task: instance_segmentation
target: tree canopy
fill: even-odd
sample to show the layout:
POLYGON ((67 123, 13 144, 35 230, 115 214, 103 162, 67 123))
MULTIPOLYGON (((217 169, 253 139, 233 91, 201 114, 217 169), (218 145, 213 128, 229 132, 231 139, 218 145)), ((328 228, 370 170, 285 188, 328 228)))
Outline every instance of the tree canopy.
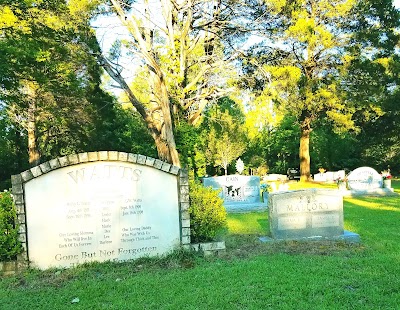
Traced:
POLYGON ((75 152, 104 149, 131 151, 158 157, 178 166, 186 165, 193 170, 195 176, 228 172, 239 155, 251 171, 284 173, 288 167, 300 167, 302 180, 309 180, 313 171, 321 167, 329 169, 350 168, 370 163, 378 169, 398 167, 400 142, 398 136, 400 59, 399 44, 400 14, 390 0, 375 1, 369 0, 266 0, 262 1, 210 0, 160 0, 156 1, 96 0, 18 1, 0 0, 0 163, 4 176, 54 157, 75 152), (110 28, 109 46, 101 46, 95 31, 99 20, 104 18, 116 19, 123 35, 110 28), (109 84, 123 92, 123 96, 107 92, 104 71, 109 75, 109 84))
MULTIPOLYGON (((363 62, 364 77, 377 70, 384 72, 384 65, 391 61, 380 56, 384 49, 386 54, 393 52, 393 42, 399 42, 394 34, 398 25, 397 14, 389 1, 367 6, 362 2, 352 1, 314 1, 303 0, 299 1, 264 1, 263 6, 264 10, 276 13, 275 23, 282 26, 268 32, 269 36, 260 44, 254 46, 252 55, 244 63, 249 74, 255 75, 256 81, 250 83, 246 81, 250 76, 245 76, 245 85, 250 85, 255 89, 259 99, 279 113, 289 114, 295 117, 300 129, 300 139, 299 156, 301 177, 304 181, 310 178, 310 135, 315 126, 320 124, 331 125, 337 133, 359 129, 357 121, 358 113, 365 115, 374 111, 377 117, 381 116, 380 112, 383 98, 387 98, 387 83, 376 82, 386 78, 381 76, 377 79, 370 75, 370 80, 365 79, 369 102, 351 99, 357 96, 364 96, 362 88, 362 76, 354 75, 354 70, 357 66, 357 62, 363 62), (363 33, 362 28, 367 26, 367 21, 374 26, 368 29, 386 28, 363 33), (372 52, 377 58, 372 61, 372 55, 359 47, 369 45, 372 52), (378 24, 379 14, 382 21, 387 13, 386 23, 378 24), (367 55, 371 61, 366 64, 362 59, 367 55), (353 77, 355 90, 348 81, 353 77), (383 45, 381 41, 387 37, 388 45, 383 45), (381 97, 372 103, 371 97, 381 97), (361 14, 359 11, 360 7, 364 8, 361 14), (381 38, 376 40, 377 33, 381 38), (388 25, 392 26, 389 31, 388 25)), ((265 14, 267 19, 271 19, 271 15, 265 14)), ((397 83, 391 85, 397 88, 397 83)), ((260 8, 254 12, 261 12, 260 8)), ((265 17, 260 14, 258 18, 265 17)))

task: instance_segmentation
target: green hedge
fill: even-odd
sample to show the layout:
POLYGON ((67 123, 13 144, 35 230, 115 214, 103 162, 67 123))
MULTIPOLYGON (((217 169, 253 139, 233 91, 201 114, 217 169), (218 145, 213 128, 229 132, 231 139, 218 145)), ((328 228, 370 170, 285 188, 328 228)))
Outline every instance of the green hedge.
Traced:
POLYGON ((12 196, 10 192, 5 191, 0 193, 0 261, 7 261, 15 259, 17 254, 22 253, 22 247, 18 239, 18 228, 15 224, 16 215, 16 211, 12 196))
POLYGON ((226 211, 223 205, 223 200, 218 196, 218 192, 210 188, 206 188, 199 183, 195 182, 190 182, 190 206, 189 210, 191 219, 191 239, 193 243, 200 242, 206 242, 215 240, 226 232, 227 226, 226 211))

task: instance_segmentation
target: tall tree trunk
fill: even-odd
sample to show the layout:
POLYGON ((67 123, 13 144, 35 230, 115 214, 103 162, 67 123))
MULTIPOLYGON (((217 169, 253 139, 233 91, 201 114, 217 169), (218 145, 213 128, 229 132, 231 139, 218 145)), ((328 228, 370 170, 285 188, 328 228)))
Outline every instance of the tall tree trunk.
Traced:
POLYGON ((308 181, 311 179, 310 172, 310 154, 309 150, 310 150, 309 146, 310 144, 311 120, 307 117, 301 122, 301 126, 300 146, 299 150, 300 168, 300 181, 308 181))
MULTIPOLYGON (((159 158, 172 164, 180 167, 180 162, 178 153, 176 147, 173 129, 173 125, 170 102, 164 76, 157 58, 154 51, 152 32, 150 24, 145 28, 139 18, 134 15, 125 15, 124 2, 119 0, 111 0, 112 7, 122 23, 133 37, 135 41, 134 45, 138 50, 146 64, 152 77, 150 83, 152 84, 154 100, 158 105, 154 110, 161 110, 161 118, 155 119, 144 103, 138 100, 122 76, 120 70, 112 66, 110 62, 101 55, 97 55, 103 67, 128 95, 130 101, 142 117, 146 123, 155 142, 159 158)), ((149 0, 144 1, 145 16, 150 20, 149 0)), ((168 4, 173 5, 166 2, 164 5, 168 4)))
POLYGON ((161 108, 162 114, 160 133, 159 137, 155 139, 157 150, 160 158, 169 162, 176 166, 180 167, 180 162, 179 155, 177 151, 176 146, 174 135, 173 126, 172 111, 167 89, 165 82, 162 76, 156 74, 152 80, 154 84, 153 89, 155 99, 158 103, 161 108))
POLYGON ((29 163, 31 167, 32 167, 36 166, 40 164, 40 155, 37 146, 36 122, 36 103, 34 98, 30 98, 29 103, 27 121, 28 145, 29 163))
POLYGON ((159 104, 162 114, 161 125, 157 125, 157 121, 152 116, 141 102, 136 97, 118 70, 115 69, 106 58, 99 54, 98 58, 101 65, 106 71, 120 86, 126 93, 130 101, 145 122, 155 142, 159 158, 176 166, 180 167, 179 155, 177 151, 174 137, 170 103, 165 83, 164 83, 162 78, 153 73, 152 84, 153 82, 154 99, 159 104))

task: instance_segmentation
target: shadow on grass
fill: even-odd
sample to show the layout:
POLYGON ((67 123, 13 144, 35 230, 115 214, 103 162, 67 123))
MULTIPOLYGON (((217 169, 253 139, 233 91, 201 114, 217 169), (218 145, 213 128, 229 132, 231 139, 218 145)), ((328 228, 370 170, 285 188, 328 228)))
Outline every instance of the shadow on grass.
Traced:
POLYGON ((286 241, 262 242, 259 240, 259 236, 253 235, 228 235, 226 238, 226 242, 227 250, 223 257, 230 259, 254 257, 260 255, 273 255, 277 254, 300 255, 323 256, 339 256, 343 257, 358 256, 364 255, 367 249, 363 244, 343 242, 344 241, 286 241))
POLYGON ((258 255, 271 255, 281 253, 292 255, 301 255, 301 254, 322 256, 331 255, 347 256, 358 255, 365 252, 366 247, 361 244, 348 243, 341 241, 286 241, 264 242, 260 241, 259 237, 269 236, 270 232, 267 212, 253 212, 251 213, 246 213, 228 214, 228 224, 229 232, 225 239, 227 249, 224 257, 229 259, 240 258, 246 258, 258 255))

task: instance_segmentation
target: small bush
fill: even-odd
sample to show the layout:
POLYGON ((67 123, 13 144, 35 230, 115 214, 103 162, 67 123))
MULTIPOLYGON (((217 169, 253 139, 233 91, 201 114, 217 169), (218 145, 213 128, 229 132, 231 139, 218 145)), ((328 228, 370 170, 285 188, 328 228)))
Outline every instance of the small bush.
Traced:
POLYGON ((10 193, 5 191, 5 192, 0 193, 0 261, 8 261, 14 259, 16 255, 22 252, 22 247, 18 239, 18 228, 15 224, 16 215, 16 211, 14 203, 12 197, 10 193))
POLYGON ((190 182, 190 206, 189 210, 191 219, 191 238, 192 242, 206 242, 214 240, 225 232, 227 227, 226 211, 223 205, 223 200, 218 196, 218 192, 210 188, 204 188, 200 183, 190 182))

